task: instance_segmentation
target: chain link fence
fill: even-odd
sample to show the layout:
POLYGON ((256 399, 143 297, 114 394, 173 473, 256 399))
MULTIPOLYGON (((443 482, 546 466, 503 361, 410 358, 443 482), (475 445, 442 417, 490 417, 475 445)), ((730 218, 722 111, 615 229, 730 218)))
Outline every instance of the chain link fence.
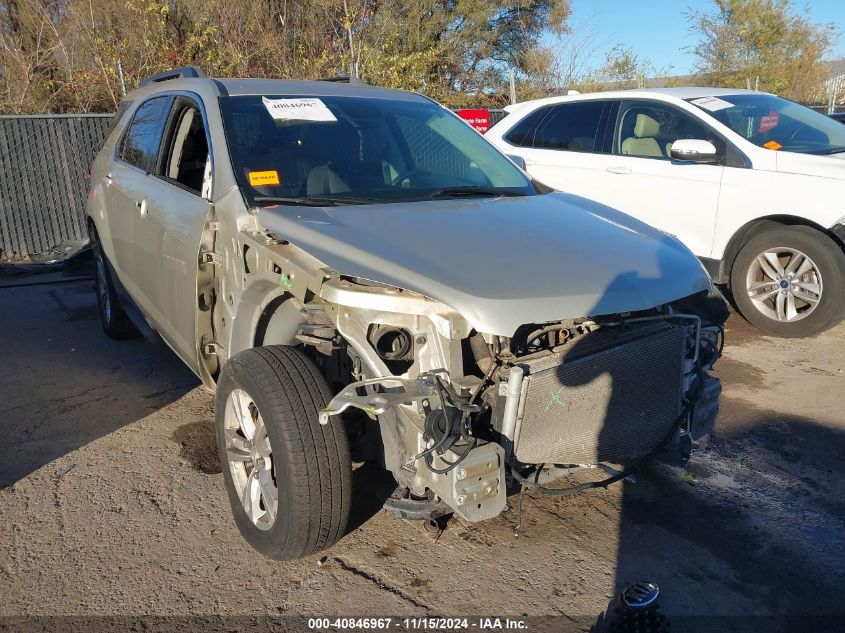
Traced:
POLYGON ((0 258, 13 259, 48 250, 63 241, 86 239, 84 206, 87 196, 89 165, 104 140, 112 114, 96 115, 73 115, 0 116, 0 258))

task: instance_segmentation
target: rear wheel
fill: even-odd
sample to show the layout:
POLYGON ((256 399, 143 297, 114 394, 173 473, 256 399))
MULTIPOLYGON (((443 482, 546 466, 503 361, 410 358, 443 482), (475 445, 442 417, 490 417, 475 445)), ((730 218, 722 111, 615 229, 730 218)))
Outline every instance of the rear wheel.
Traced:
POLYGON ((110 273, 107 260, 99 242, 96 238, 91 241, 95 267, 95 288, 97 299, 98 311, 103 329, 108 336, 114 339, 124 339, 138 337, 139 333, 121 306, 110 273))
POLYGON ((267 346, 250 349, 237 354, 224 365, 216 391, 215 413, 218 448, 226 486, 236 525, 247 542, 266 557, 282 560, 303 557, 331 546, 345 533, 350 508, 352 471, 347 438, 339 418, 334 416, 325 427, 319 424, 318 413, 332 397, 327 383, 310 359, 297 349, 284 346, 267 346))
POLYGON ((747 320, 765 332, 781 337, 800 337, 815 334, 831 326, 841 319, 845 297, 845 255, 840 247, 824 234, 807 226, 792 226, 770 229, 753 238, 740 251, 731 270, 731 289, 738 308, 747 320))

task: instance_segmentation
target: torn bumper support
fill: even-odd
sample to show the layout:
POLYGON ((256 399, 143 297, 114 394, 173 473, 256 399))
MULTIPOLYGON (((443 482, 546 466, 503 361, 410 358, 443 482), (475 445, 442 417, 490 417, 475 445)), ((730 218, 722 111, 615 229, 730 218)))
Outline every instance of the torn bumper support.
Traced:
POLYGON ((339 414, 350 407, 355 407, 372 416, 377 416, 398 405, 427 400, 435 391, 435 377, 439 375, 448 377, 448 373, 444 370, 423 373, 415 379, 407 379, 393 376, 369 379, 352 383, 339 392, 319 413, 319 422, 323 425, 327 424, 330 416, 339 414), (374 387, 382 387, 384 391, 375 392, 374 387), (363 390, 366 395, 360 395, 358 390, 363 390))

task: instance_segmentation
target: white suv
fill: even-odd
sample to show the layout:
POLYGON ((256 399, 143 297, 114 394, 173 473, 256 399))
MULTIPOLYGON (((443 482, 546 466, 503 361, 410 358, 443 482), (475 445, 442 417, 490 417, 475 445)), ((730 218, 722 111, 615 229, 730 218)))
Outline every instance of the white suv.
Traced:
POLYGON ((809 336, 842 320, 845 289, 845 126, 805 107, 770 94, 732 89, 675 88, 581 94, 526 102, 508 108, 510 114, 485 136, 535 177, 550 186, 587 197, 619 209, 679 238, 699 257, 716 282, 728 284, 741 314, 761 329, 777 336, 809 336))

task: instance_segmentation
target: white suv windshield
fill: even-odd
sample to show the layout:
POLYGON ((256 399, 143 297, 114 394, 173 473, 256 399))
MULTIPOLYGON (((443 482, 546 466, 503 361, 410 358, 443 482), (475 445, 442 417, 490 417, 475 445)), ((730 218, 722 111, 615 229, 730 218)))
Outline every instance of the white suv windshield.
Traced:
POLYGON ((290 203, 295 204, 350 204, 372 202, 393 202, 456 196, 533 195, 537 192, 529 180, 509 161, 466 124, 443 108, 431 102, 330 96, 236 96, 220 98, 224 126, 235 175, 250 204, 290 203))
POLYGON ((693 98, 688 101, 754 144, 768 149, 815 154, 831 154, 845 151, 845 126, 825 116, 799 104, 769 94, 740 94, 715 97, 693 98))

